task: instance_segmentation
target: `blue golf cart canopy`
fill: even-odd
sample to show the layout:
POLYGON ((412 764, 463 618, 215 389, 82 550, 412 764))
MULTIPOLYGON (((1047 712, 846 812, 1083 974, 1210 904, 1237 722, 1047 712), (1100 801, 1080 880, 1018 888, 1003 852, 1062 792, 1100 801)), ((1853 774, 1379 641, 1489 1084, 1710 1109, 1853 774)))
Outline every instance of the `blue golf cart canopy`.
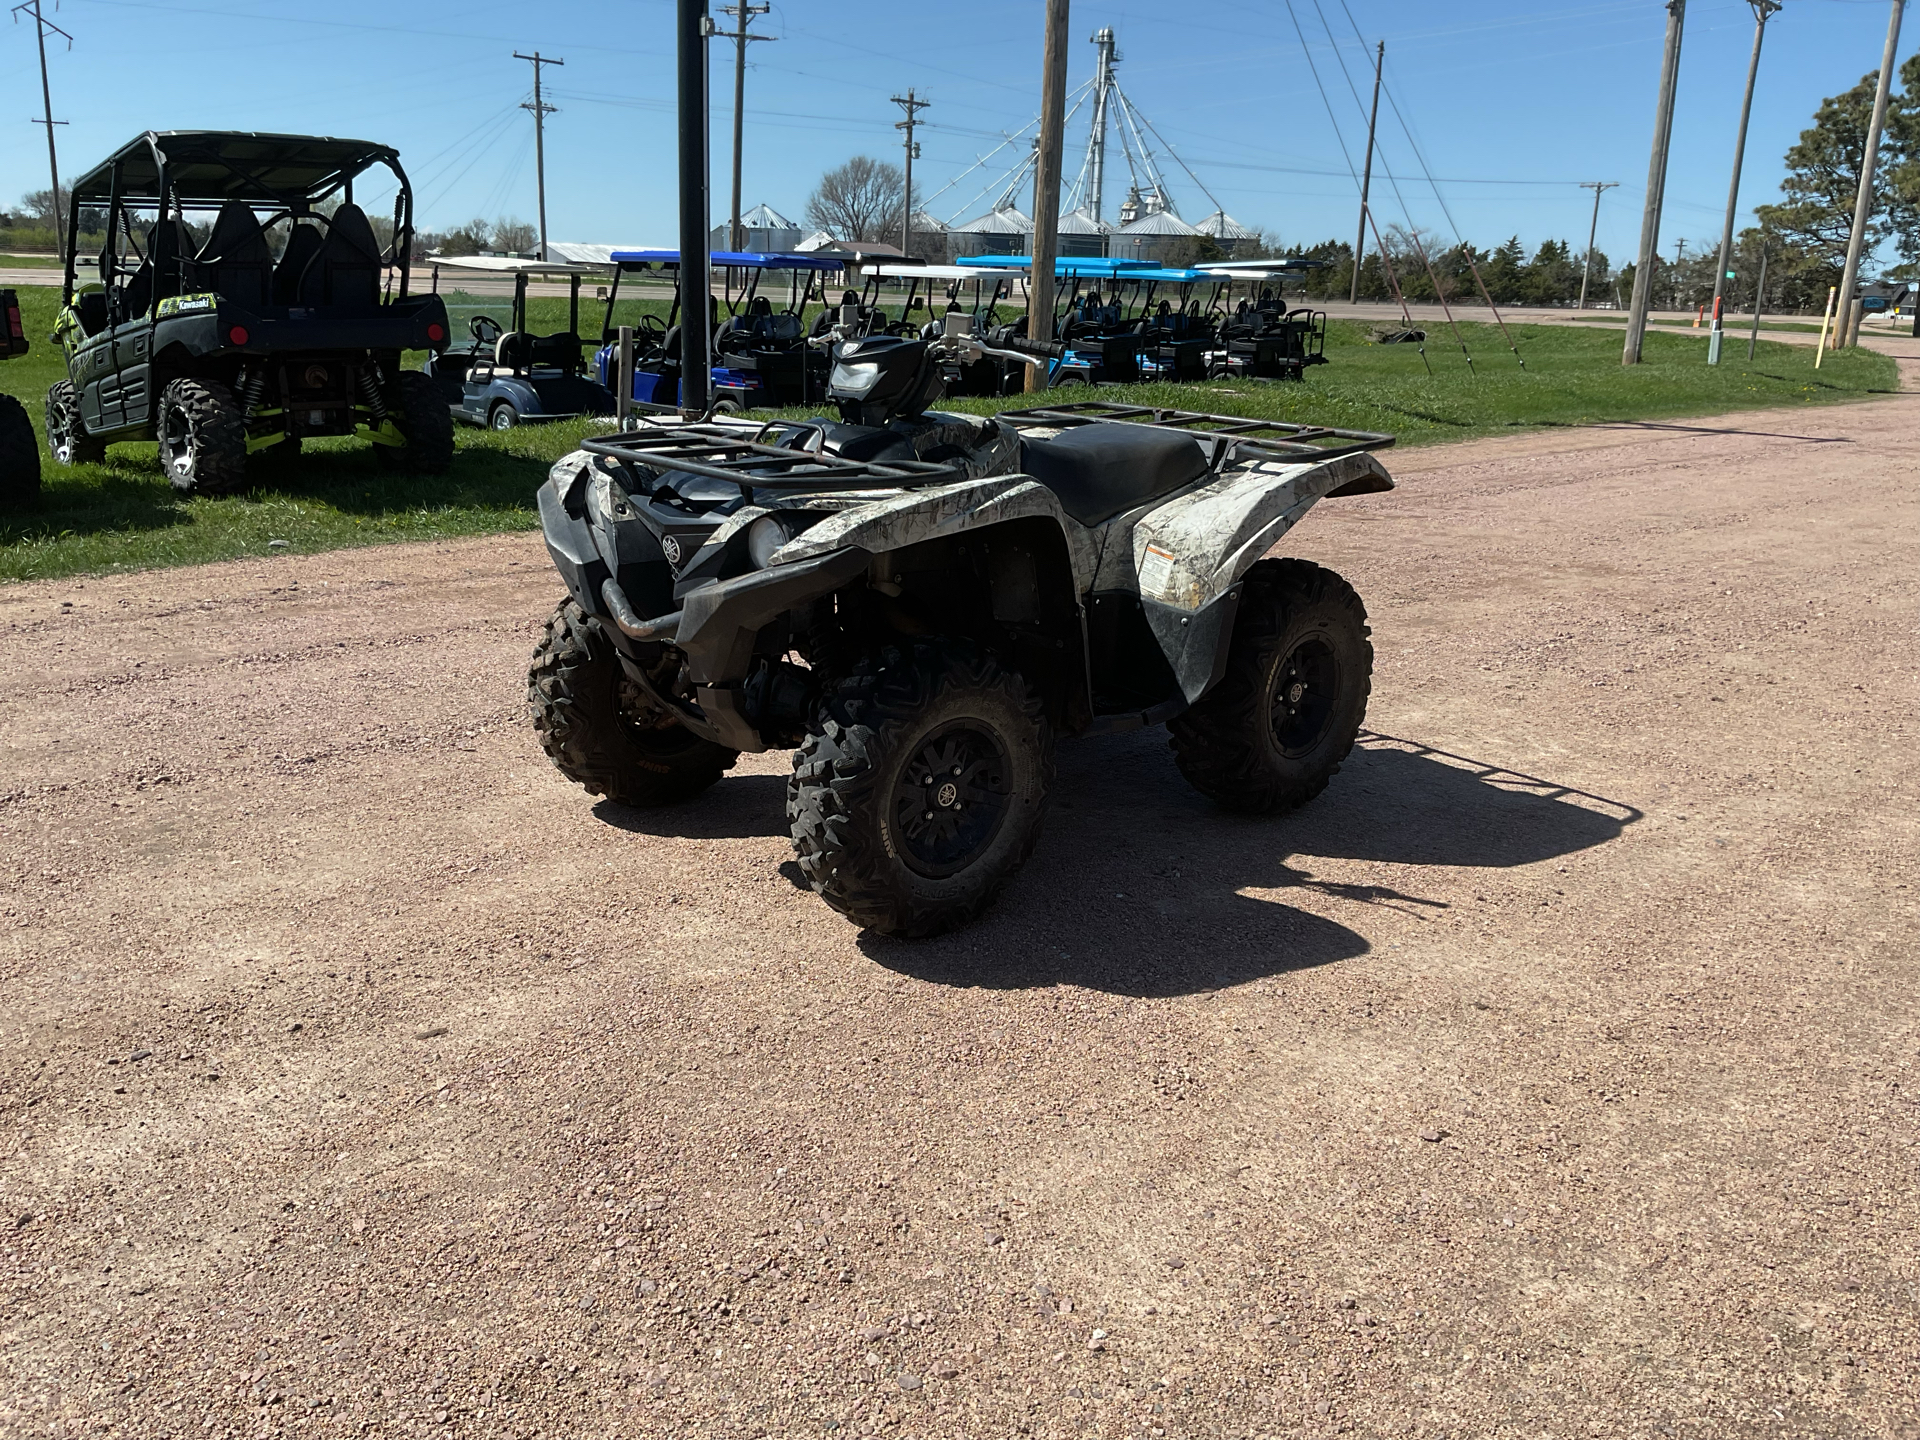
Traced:
MULTIPOLYGON (((845 269, 842 258, 779 252, 737 252, 715 251, 709 254, 709 265, 732 268, 831 272, 845 269)), ((674 249, 615 250, 610 255, 611 262, 621 265, 657 264, 666 267, 677 267, 680 262, 680 250, 674 249)))
MULTIPOLYGON (((1160 268, 1155 262, 1097 257, 1058 257, 1055 266, 1056 276, 1109 277, 1160 268)), ((963 266, 1031 272, 1033 262, 1031 256, 978 255, 957 257, 955 263, 963 266)))

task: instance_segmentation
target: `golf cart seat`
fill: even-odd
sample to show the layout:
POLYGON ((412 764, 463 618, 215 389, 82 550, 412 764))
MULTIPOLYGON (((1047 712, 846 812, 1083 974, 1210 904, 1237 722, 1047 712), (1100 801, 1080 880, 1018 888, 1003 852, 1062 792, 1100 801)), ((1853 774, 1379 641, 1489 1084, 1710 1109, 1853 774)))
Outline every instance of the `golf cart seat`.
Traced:
POLYGON ((198 257, 204 285, 223 299, 242 305, 260 305, 268 302, 271 293, 273 262, 267 240, 251 208, 238 200, 225 202, 198 257))
POLYGON ((496 366, 515 371, 525 368, 531 364, 536 338, 527 332, 510 331, 502 334, 496 343, 494 358, 496 366))
POLYGON ((1022 441, 1021 468, 1054 491, 1066 513, 1085 526, 1096 526, 1123 512, 1170 493, 1203 477, 1210 469, 1205 452, 1192 436, 1143 426, 1092 423, 1072 428, 1051 439, 1026 439, 1022 441))
POLYGON ((528 364, 532 366, 550 366, 569 372, 580 365, 581 340, 577 335, 565 332, 546 336, 530 337, 528 364))

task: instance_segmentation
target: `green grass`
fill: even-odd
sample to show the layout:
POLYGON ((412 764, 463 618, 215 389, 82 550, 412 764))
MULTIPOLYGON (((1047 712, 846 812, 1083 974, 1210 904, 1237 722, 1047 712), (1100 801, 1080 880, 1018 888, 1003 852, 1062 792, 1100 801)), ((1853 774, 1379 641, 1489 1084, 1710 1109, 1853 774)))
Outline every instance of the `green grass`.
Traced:
POLYGON ((61 256, 40 254, 20 254, 0 253, 0 269, 46 269, 61 271, 65 268, 61 256))
MULTIPOLYGON (((1564 326, 1511 327, 1528 367, 1522 372, 1493 326, 1462 326, 1476 364, 1471 373, 1445 327, 1429 331, 1430 376, 1415 347, 1369 345, 1364 325, 1336 321, 1330 328, 1329 365, 1312 368, 1303 384, 1240 381, 1053 392, 1052 398, 1113 400, 1392 432, 1412 446, 1541 427, 1680 418, 1748 408, 1851 400, 1896 388, 1893 360, 1861 349, 1832 355, 1816 374, 1810 348, 1763 342, 1752 367, 1741 352, 1716 369, 1707 368, 1694 337, 1650 333, 1642 366, 1622 368, 1617 333, 1564 326)), ((365 442, 311 441, 303 455, 276 465, 262 457, 261 486, 246 496, 183 500, 164 481, 151 443, 112 446, 105 464, 62 469, 47 461, 42 501, 32 513, 0 518, 0 582, 536 528, 534 495, 550 464, 605 422, 579 421, 495 433, 460 427, 455 465, 444 477, 400 477, 379 467, 365 442), (268 548, 273 538, 290 542, 285 552, 268 548)), ((52 326, 57 291, 22 291, 33 352, 0 366, 0 388, 20 396, 38 417, 47 387, 65 374, 61 355, 42 338, 52 326)), ((564 299, 534 298, 534 327, 564 324, 564 299)), ((984 414, 1026 403, 1018 397, 1008 401, 954 400, 947 407, 984 414)), ((598 308, 583 302, 583 329, 596 328, 598 308)))

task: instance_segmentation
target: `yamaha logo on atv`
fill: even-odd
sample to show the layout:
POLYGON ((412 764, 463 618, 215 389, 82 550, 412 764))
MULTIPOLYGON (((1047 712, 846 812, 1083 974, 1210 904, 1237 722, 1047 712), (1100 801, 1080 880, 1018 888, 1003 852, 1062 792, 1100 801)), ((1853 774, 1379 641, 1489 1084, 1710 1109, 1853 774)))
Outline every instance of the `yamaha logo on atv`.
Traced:
POLYGON ((668 563, 677 570, 682 562, 683 556, 682 548, 677 539, 670 535, 662 538, 661 544, 663 553, 668 563))

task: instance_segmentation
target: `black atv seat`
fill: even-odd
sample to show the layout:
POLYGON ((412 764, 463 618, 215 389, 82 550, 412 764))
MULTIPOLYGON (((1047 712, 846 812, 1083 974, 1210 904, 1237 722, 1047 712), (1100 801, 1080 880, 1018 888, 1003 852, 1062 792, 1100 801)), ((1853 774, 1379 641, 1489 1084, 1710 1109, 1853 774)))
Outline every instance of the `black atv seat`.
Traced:
POLYGON ((1054 491, 1067 515, 1091 527, 1201 479, 1209 470, 1208 460, 1199 443, 1191 435, 1119 423, 1093 423, 1069 429, 1055 438, 1022 440, 1021 468, 1054 491))

